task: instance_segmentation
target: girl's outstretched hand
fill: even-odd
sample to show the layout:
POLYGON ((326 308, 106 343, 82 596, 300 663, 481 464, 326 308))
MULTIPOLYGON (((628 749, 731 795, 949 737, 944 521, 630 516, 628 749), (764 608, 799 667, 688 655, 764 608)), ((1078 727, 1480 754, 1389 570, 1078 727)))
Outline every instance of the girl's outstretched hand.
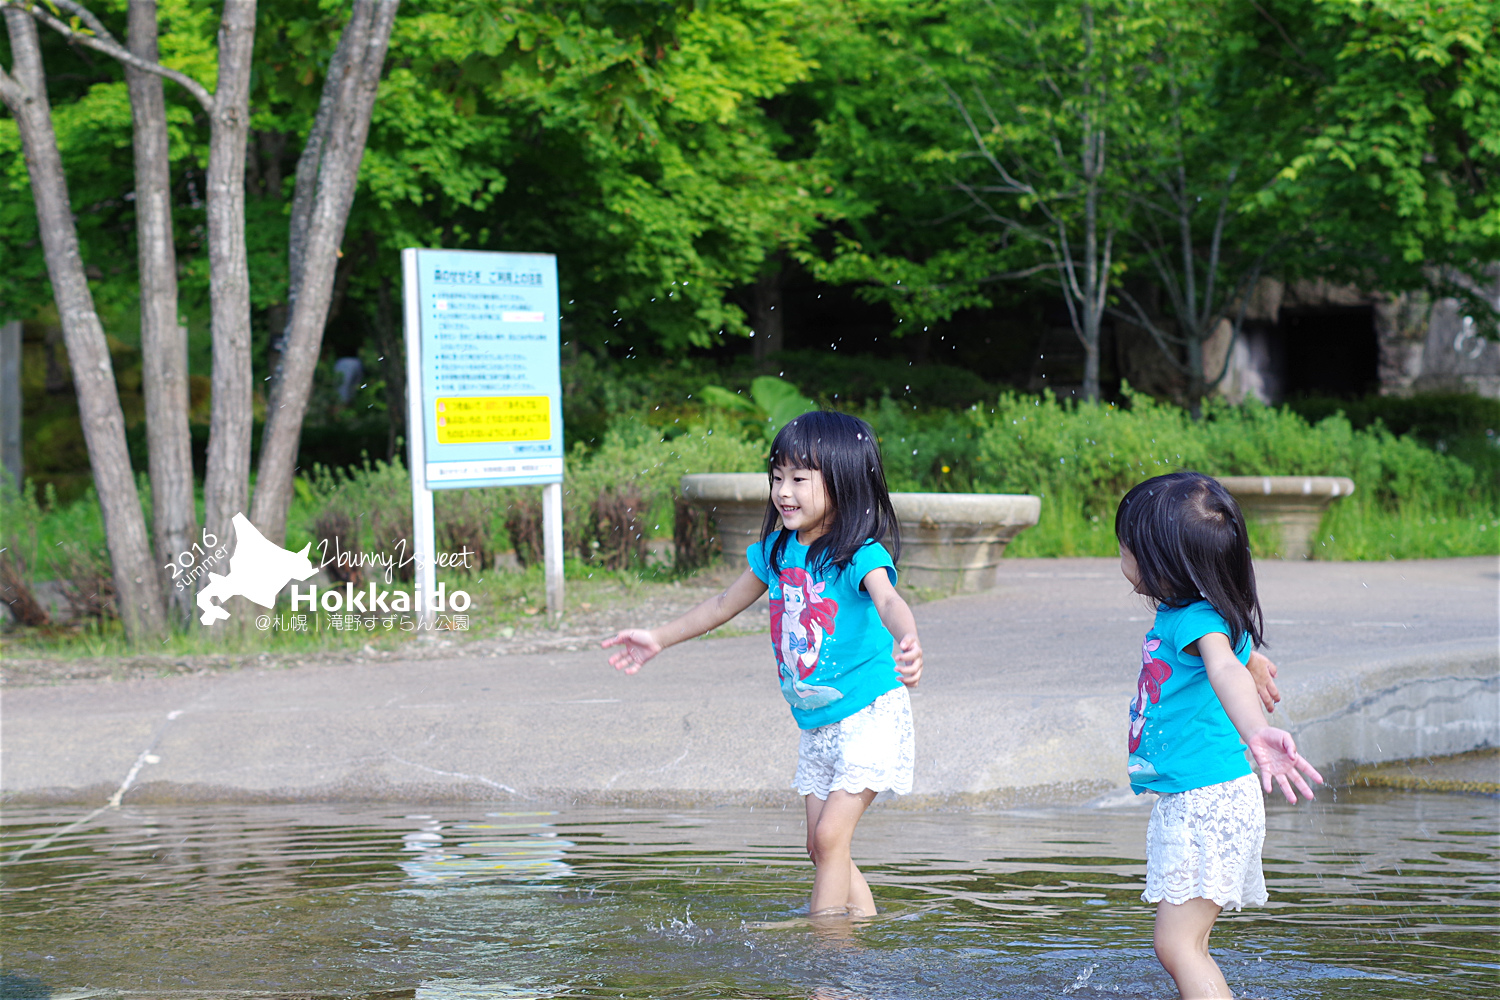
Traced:
POLYGON ((897 671, 904 685, 909 688, 916 687, 921 677, 923 666, 923 657, 920 642, 915 633, 907 633, 896 644, 894 655, 897 671))
POLYGON ((1301 774, 1305 774, 1317 784, 1324 783, 1321 775, 1297 752, 1292 734, 1278 728, 1267 726, 1253 734, 1247 742, 1260 774, 1263 791, 1271 792, 1273 776, 1288 801, 1294 803, 1298 801, 1292 787, 1310 801, 1315 796, 1301 774))
POLYGON ((638 629, 628 629, 602 641, 601 649, 619 645, 625 647, 609 657, 609 663, 617 669, 629 674, 637 672, 643 664, 662 650, 662 645, 650 630, 638 629))

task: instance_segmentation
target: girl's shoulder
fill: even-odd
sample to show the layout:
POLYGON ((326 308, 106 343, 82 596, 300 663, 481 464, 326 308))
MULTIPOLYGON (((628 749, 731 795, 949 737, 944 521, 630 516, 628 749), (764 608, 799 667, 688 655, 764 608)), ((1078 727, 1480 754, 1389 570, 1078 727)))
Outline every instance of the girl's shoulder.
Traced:
MULTIPOLYGON (((1232 629, 1224 615, 1207 600, 1200 600, 1173 608, 1164 604, 1159 607, 1154 628, 1159 638, 1170 642, 1173 648, 1180 650, 1212 632, 1220 632, 1234 640, 1232 629)), ((1241 642, 1240 647, 1249 639, 1247 635, 1241 642)))
POLYGON ((861 580, 872 571, 883 568, 894 570, 895 564, 890 552, 881 542, 871 539, 867 539, 855 552, 844 570, 857 580, 861 580))
POLYGON ((1158 606, 1156 618, 1159 625, 1177 625, 1207 621, 1226 622, 1224 617, 1206 598, 1175 606, 1163 603, 1158 606))
POLYGON ((792 554, 792 546, 782 544, 780 553, 775 552, 783 531, 779 529, 772 532, 764 539, 757 539, 750 542, 745 551, 746 558, 752 572, 763 582, 769 584, 773 575, 771 563, 775 555, 778 570, 795 561, 789 558, 792 554))

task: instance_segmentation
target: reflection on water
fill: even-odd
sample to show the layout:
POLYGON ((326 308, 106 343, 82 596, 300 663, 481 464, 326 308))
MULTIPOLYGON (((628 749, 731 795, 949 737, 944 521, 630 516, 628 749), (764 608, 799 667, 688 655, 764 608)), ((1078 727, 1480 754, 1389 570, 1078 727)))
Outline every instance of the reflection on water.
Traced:
MULTIPOLYGON (((919 814, 877 809, 861 823, 856 850, 884 912, 856 925, 806 920, 802 910, 812 873, 803 853, 801 810, 509 812, 450 806, 418 814, 398 807, 131 808, 105 812, 79 828, 54 835, 88 811, 7 809, 0 844, 3 855, 3 997, 206 997, 637 998, 1156 997, 1172 994, 1150 948, 1152 909, 1141 903, 1145 808, 1063 809, 988 814, 919 814)), ((1215 933, 1216 953, 1232 985, 1243 995, 1270 998, 1499 996, 1500 821, 1493 798, 1366 792, 1300 809, 1269 806, 1266 864, 1270 906, 1223 917, 1215 933)))
POLYGON ((414 884, 423 885, 490 878, 524 882, 566 875, 571 869, 561 860, 572 842, 558 839, 550 821, 554 813, 489 812, 481 822, 445 822, 429 814, 409 814, 403 819, 421 822, 418 830, 403 835, 403 851, 414 856, 399 863, 414 884))

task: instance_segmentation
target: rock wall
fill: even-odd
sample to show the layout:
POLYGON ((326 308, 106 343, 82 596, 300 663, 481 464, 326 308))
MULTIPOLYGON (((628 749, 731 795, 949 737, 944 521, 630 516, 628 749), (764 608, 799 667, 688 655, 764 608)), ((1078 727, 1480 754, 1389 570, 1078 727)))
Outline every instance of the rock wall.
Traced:
MULTIPOLYGON (((1460 301, 1450 298, 1433 299, 1423 292, 1394 295, 1316 280, 1305 280, 1287 284, 1266 277, 1257 284, 1246 307, 1244 329, 1231 348, 1230 324, 1225 320, 1204 348, 1204 368, 1209 379, 1218 375, 1229 352, 1229 368, 1217 391, 1234 403, 1253 396, 1270 403, 1279 400, 1282 374, 1277 367, 1272 341, 1283 310, 1349 307, 1373 308, 1381 393, 1403 395, 1421 392, 1472 392, 1490 398, 1500 398, 1500 342, 1481 337, 1473 317, 1463 314, 1460 301)), ((1500 266, 1489 268, 1490 283, 1480 291, 1500 310, 1500 266)))

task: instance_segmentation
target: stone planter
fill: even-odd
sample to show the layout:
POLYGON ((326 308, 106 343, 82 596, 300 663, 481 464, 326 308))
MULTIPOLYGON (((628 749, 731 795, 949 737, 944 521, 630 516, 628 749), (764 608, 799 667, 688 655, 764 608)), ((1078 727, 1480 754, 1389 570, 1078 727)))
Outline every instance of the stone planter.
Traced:
POLYGON ((1280 533, 1279 550, 1281 558, 1286 560, 1311 558, 1313 540, 1324 512, 1333 500, 1354 493, 1355 485, 1351 479, 1343 477, 1270 476, 1266 477, 1220 477, 1219 482, 1235 497, 1247 519, 1276 526, 1280 533))
MULTIPOLYGON (((902 585, 957 591, 985 590, 994 586, 999 560, 1008 541, 1022 530, 1038 523, 1041 500, 1034 495, 917 493, 891 493, 891 498, 900 526, 903 545, 899 568, 902 585)), ((745 548, 758 539, 768 494, 767 476, 762 473, 689 474, 681 479, 683 497, 706 512, 716 524, 726 568, 737 572, 746 568, 745 548)))

